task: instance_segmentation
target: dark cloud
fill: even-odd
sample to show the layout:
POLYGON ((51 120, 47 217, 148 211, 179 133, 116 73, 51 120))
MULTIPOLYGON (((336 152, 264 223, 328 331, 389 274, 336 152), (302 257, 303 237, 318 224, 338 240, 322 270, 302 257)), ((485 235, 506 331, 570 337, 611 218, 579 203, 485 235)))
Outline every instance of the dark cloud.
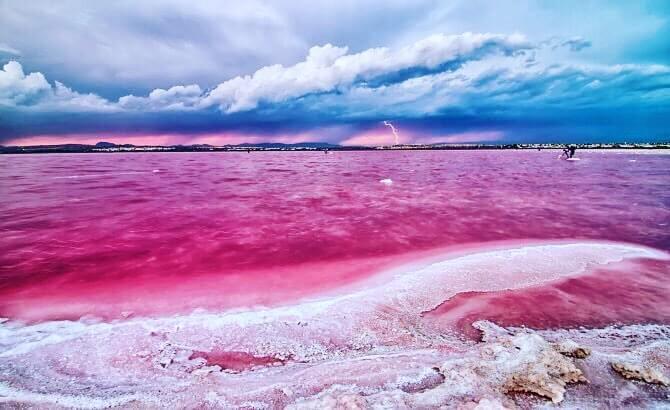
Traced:
POLYGON ((188 136, 226 132, 247 133, 272 139, 274 135, 311 132, 330 142, 344 141, 351 135, 378 127, 382 120, 392 118, 399 126, 429 138, 446 134, 496 130, 504 133, 507 141, 543 141, 663 140, 667 140, 666 118, 670 117, 670 107, 666 102, 670 83, 670 69, 656 66, 581 67, 554 65, 528 71, 521 65, 478 73, 446 72, 403 81, 390 87, 367 88, 368 84, 360 84, 346 91, 313 94, 277 103, 263 103, 251 110, 225 114, 213 107, 194 111, 44 112, 19 108, 0 110, 0 133, 5 141, 23 136, 94 133, 145 134, 180 134, 188 136), (370 93, 366 101, 356 97, 362 90, 370 93), (399 103, 409 89, 416 94, 399 103), (423 83, 408 86, 406 81, 423 83), (453 100, 443 99, 448 94, 453 100))

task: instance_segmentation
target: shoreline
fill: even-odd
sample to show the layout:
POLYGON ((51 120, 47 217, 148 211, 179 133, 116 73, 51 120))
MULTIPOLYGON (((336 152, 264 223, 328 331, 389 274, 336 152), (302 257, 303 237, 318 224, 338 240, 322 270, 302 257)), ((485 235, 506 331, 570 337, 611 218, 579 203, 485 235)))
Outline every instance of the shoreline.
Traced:
MULTIPOLYGON (((514 251, 520 249, 526 251, 548 247, 556 249, 578 245, 585 246, 623 248, 628 247, 659 257, 670 257, 665 251, 642 245, 603 240, 581 239, 550 239, 546 240, 503 240, 480 243, 476 242, 361 260, 349 260, 343 263, 333 262, 318 264, 311 263, 274 269, 270 271, 246 272, 241 275, 211 275, 174 278, 171 282, 157 281, 151 278, 127 278, 122 281, 83 288, 67 286, 69 292, 63 292, 63 285, 56 283, 53 287, 42 283, 34 289, 21 289, 22 298, 14 299, 3 306, 4 316, 9 319, 32 324, 54 321, 75 321, 83 317, 109 322, 135 317, 150 319, 187 315, 191 312, 210 312, 214 314, 224 314, 228 312, 265 311, 348 297, 386 286, 411 272, 419 272, 441 264, 456 264, 469 259, 484 259, 491 255, 514 251), (245 290, 272 283, 268 277, 282 277, 281 283, 285 288, 273 289, 274 300, 245 290), (127 289, 139 289, 142 294, 155 294, 160 300, 154 298, 149 309, 139 302, 133 302, 137 296, 127 289), (330 281, 313 285, 305 284, 303 279, 315 270, 330 281), (218 291, 213 289, 226 289, 226 298, 234 301, 230 303, 218 302, 218 291), (236 282, 239 289, 237 294, 226 283, 231 281, 236 282), (297 280, 301 285, 296 287, 291 284, 297 280)), ((481 288, 485 291, 494 290, 481 288)))
MULTIPOLYGON (((359 283, 359 289, 279 307, 193 313, 159 318, 134 317, 103 323, 90 317, 75 321, 50 321, 26 326, 12 321, 0 323, 0 370, 4 376, 0 388, 2 402, 62 404, 95 409, 111 405, 164 406, 189 406, 206 403, 215 406, 243 407, 255 402, 262 408, 307 405, 322 407, 330 402, 350 399, 370 404, 378 401, 413 407, 446 403, 491 400, 501 403, 540 405, 547 399, 507 395, 510 380, 533 376, 527 365, 550 360, 585 375, 587 390, 555 380, 551 368, 537 370, 537 377, 545 378, 553 390, 531 390, 556 402, 566 399, 566 403, 610 395, 628 381, 619 376, 603 372, 608 363, 647 363, 648 355, 666 351, 666 335, 670 333, 670 324, 648 324, 591 328, 540 330, 496 326, 495 322, 481 321, 473 325, 482 332, 483 341, 466 340, 458 332, 422 319, 423 312, 456 294, 482 287, 467 279, 473 268, 490 293, 506 289, 522 289, 568 277, 583 276, 586 270, 642 258, 669 260, 668 252, 630 244, 576 241, 549 244, 542 242, 476 252, 462 252, 388 270, 375 278, 378 283, 359 283), (561 342, 573 339, 593 353, 581 362, 563 358, 556 350, 561 342), (562 259, 561 271, 545 269, 562 259), (638 335, 634 340, 625 337, 631 333, 638 335), (248 388, 240 392, 240 382, 248 388), (513 276, 505 275, 512 268, 513 276)), ((633 385, 626 390, 651 403, 658 399, 659 388, 633 385)))

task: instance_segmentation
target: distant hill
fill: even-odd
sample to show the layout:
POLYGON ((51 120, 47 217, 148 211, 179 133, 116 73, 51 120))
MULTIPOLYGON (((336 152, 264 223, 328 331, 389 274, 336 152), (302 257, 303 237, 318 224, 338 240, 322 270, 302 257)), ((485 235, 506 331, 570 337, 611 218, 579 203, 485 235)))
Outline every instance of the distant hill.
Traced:
POLYGON ((59 145, 38 145, 21 147, 19 146, 4 146, 0 148, 0 153, 67 153, 90 152, 93 147, 94 146, 81 144, 63 144, 59 145))
POLYGON ((112 148, 117 146, 118 145, 113 143, 102 141, 95 144, 96 149, 97 148, 112 148))
POLYGON ((108 148, 123 147, 127 147, 127 148, 131 147, 135 147, 135 145, 131 144, 117 144, 109 142, 102 141, 97 143, 93 146, 91 147, 98 148, 108 148))

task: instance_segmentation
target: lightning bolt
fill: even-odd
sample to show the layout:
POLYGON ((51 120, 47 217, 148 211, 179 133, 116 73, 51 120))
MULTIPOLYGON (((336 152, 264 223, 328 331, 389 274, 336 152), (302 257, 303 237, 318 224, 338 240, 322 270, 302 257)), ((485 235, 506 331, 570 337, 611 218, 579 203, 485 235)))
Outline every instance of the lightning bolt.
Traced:
POLYGON ((395 145, 399 145, 399 135, 397 130, 391 122, 387 121, 383 121, 383 124, 391 129, 391 130, 393 134, 394 135, 395 145))

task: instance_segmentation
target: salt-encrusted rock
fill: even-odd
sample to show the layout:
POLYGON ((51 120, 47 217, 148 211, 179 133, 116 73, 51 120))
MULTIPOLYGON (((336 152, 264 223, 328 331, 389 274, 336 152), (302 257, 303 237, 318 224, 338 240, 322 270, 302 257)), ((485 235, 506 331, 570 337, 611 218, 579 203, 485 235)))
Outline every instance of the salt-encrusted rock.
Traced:
POLYGON ((561 354, 565 356, 577 358, 581 359, 585 358, 590 355, 591 351, 589 348, 583 347, 578 344, 570 339, 565 340, 560 342, 553 345, 556 350, 561 354))
POLYGON ((502 383, 502 389, 506 392, 525 392, 534 393, 550 399, 555 403, 561 402, 564 397, 566 384, 587 381, 581 370, 577 368, 572 360, 562 354, 551 344, 537 334, 528 332, 523 332, 511 335, 500 328, 488 322, 480 321, 473 325, 484 332, 483 339, 489 343, 483 349, 485 360, 481 366, 488 367, 490 372, 497 372, 502 383))
POLYGON ((513 334, 509 331, 497 325, 492 322, 485 320, 481 320, 473 323, 472 326, 478 330, 482 332, 482 342, 489 342, 504 341, 509 339, 513 334))
POLYGON ((171 364, 172 364, 177 354, 177 349, 172 346, 173 345, 168 344, 164 344, 159 350, 154 360, 156 364, 163 368, 167 368, 171 364))
POLYGON ((633 379, 648 382, 646 383, 660 384, 666 386, 670 386, 670 380, 658 369, 638 364, 626 362, 612 362, 611 365, 612 369, 622 376, 627 379, 633 379))
POLYGON ((666 386, 670 386, 670 380, 667 375, 670 370, 670 341, 665 340, 661 341, 657 341, 648 345, 635 349, 617 357, 610 362, 612 369, 620 375, 628 379, 640 380, 648 383, 659 384, 666 386))
POLYGON ((586 381, 580 369, 576 367, 572 361, 559 353, 548 343, 538 335, 530 334, 520 334, 512 337, 512 345, 518 352, 518 356, 512 359, 509 367, 510 373, 504 387, 506 391, 517 391, 534 393, 548 398, 557 403, 563 400, 566 384, 586 381))
POLYGON ((206 365, 206 361, 202 359, 191 360, 190 357, 193 352, 190 350, 175 346, 168 342, 161 345, 155 354, 154 361, 155 366, 180 372, 191 372, 206 365))

